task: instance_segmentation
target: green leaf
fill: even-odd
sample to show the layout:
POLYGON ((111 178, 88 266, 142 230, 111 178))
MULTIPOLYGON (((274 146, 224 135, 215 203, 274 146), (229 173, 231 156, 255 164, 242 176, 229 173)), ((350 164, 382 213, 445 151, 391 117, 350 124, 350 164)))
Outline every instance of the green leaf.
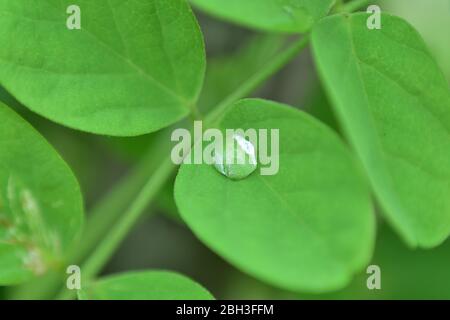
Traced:
POLYGON ((0 103, 0 117, 2 125, 0 127, 0 285, 16 284, 27 280, 34 276, 43 274, 50 268, 58 267, 62 262, 65 253, 80 230, 83 220, 83 209, 81 193, 77 181, 69 168, 54 150, 32 127, 6 106, 0 103))
POLYGON ((435 57, 447 77, 447 81, 450 81, 450 43, 447 32, 439 32, 436 30, 450 30, 450 19, 448 18, 450 13, 450 2, 447 0, 435 0, 431 1, 415 0, 382 0, 381 7, 385 10, 402 17, 412 24, 420 33, 429 47, 431 52, 435 57))
POLYGON ((327 14, 335 1, 333 0, 229 0, 191 0, 197 7, 211 14, 238 24, 268 31, 286 32, 291 33, 306 32, 311 28, 315 21, 327 14))
POLYGON ((344 130, 363 163, 385 215, 410 246, 432 247, 440 244, 450 233, 450 97, 446 80, 417 32, 402 19, 387 15, 382 15, 382 30, 369 30, 366 26, 367 13, 335 16, 322 20, 313 31, 312 39, 318 67, 344 130))
POLYGON ((79 293, 80 300, 120 300, 124 299, 129 300, 210 300, 214 299, 212 295, 199 284, 182 275, 173 272, 157 271, 147 271, 143 272, 132 272, 106 277, 95 282, 82 289, 79 293))
POLYGON ((262 280, 279 287, 297 291, 327 291, 342 287, 350 281, 352 274, 360 270, 370 259, 374 238, 374 218, 367 186, 347 149, 333 132, 303 112, 269 101, 248 99, 234 104, 219 125, 221 129, 279 129, 280 141, 279 173, 271 176, 261 176, 259 169, 244 180, 236 181, 226 178, 211 165, 182 165, 177 176, 175 187, 175 199, 183 219, 199 238, 216 252, 238 268, 262 280))
POLYGON ((78 129, 95 133, 123 136, 144 134, 167 126, 186 116, 197 99, 204 78, 205 60, 202 36, 194 16, 185 0, 170 0, 125 1, 119 0, 102 1, 80 0, 75 3, 81 8, 81 30, 69 30, 66 26, 66 9, 73 1, 42 0, 32 3, 28 0, 0 1, 0 43, 9 44, 0 48, 0 83, 22 103, 34 111, 56 122, 78 129))

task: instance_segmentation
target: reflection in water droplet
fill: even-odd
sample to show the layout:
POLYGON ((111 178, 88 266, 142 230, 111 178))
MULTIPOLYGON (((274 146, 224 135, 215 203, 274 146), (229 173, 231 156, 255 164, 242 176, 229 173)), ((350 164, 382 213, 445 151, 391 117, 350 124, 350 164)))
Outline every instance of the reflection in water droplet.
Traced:
POLYGON ((240 180, 246 178, 257 169, 256 151, 254 145, 243 137, 235 134, 233 137, 234 143, 231 144, 227 143, 225 147, 225 152, 222 154, 219 152, 214 155, 215 167, 220 173, 233 180, 240 180))

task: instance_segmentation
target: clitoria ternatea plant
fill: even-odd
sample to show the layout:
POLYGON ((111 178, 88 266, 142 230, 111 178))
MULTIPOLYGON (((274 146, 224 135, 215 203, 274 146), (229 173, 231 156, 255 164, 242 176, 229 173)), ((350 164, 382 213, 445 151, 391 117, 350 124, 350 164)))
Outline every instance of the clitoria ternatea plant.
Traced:
MULTIPOLYGON (((199 9, 226 20, 259 30, 302 34, 301 39, 270 53, 258 66, 253 58, 243 66, 253 71, 227 82, 228 96, 203 100, 215 102, 216 107, 197 108, 204 77, 206 61, 202 33, 186 0, 94 1, 77 0, 82 16, 81 29, 68 31, 66 9, 73 1, 0 0, 0 43, 8 45, 0 47, 0 84, 25 107, 61 125, 96 134, 119 136, 133 136, 190 125, 187 115, 203 121, 206 128, 276 129, 280 131, 280 169, 274 176, 260 176, 253 167, 236 181, 218 173, 211 164, 183 164, 177 174, 174 192, 177 206, 183 221, 203 243, 237 268, 273 286, 297 292, 327 292, 345 287, 370 261, 375 241, 374 200, 380 204, 382 215, 408 245, 429 248, 441 244, 450 233, 450 99, 447 82, 419 34, 403 19, 383 13, 381 29, 367 28, 368 13, 348 13, 365 5, 369 1, 355 1, 335 6, 334 0, 273 0, 243 1, 193 0, 199 9), (310 41, 317 69, 349 145, 320 121, 292 107, 268 100, 244 99, 297 55, 310 41)), ((25 291, 32 277, 40 288, 48 288, 51 293, 65 286, 64 275, 67 266, 75 263, 81 266, 83 288, 77 292, 80 299, 210 299, 211 294, 193 281, 172 272, 156 271, 132 272, 96 279, 98 274, 147 207, 171 178, 177 168, 168 157, 162 157, 158 168, 144 170, 115 188, 113 195, 98 206, 99 210, 82 229, 83 211, 79 186, 69 168, 38 132, 7 106, 0 104, 0 285, 24 284, 25 291), (39 280, 52 269, 58 276, 39 280)), ((168 135, 162 133, 164 147, 150 150, 150 154, 170 149, 168 135)), ((63 289, 58 298, 74 297, 76 292, 63 289)), ((214 77, 207 77, 205 88, 211 89, 214 77)))

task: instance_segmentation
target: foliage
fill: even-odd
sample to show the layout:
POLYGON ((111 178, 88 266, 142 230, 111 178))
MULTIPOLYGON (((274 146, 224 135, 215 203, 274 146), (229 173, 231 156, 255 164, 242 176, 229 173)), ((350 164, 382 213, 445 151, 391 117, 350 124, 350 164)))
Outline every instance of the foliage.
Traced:
MULTIPOLYGON (((361 281, 354 285, 373 257, 393 270, 386 256, 392 257, 385 239, 376 244, 376 218, 390 225, 407 246, 429 249, 442 244, 450 233, 450 88, 439 66, 449 66, 441 52, 438 63, 419 33, 405 19, 383 12, 381 30, 367 29, 368 13, 351 13, 368 1, 298 0, 192 0, 193 5, 203 12, 238 25, 280 35, 259 35, 235 55, 212 60, 207 71, 203 36, 191 7, 185 0, 94 1, 78 0, 82 12, 82 29, 69 31, 66 27, 66 9, 73 1, 39 0, 0 0, 0 43, 5 44, 0 49, 0 221, 0 286, 24 285, 17 292, 35 287, 46 288, 52 297, 71 298, 75 293, 65 289, 66 267, 72 264, 81 265, 83 287, 78 293, 79 299, 211 299, 213 295, 194 281, 173 272, 149 270, 96 278, 152 202, 179 219, 210 249, 238 269, 267 284, 302 295, 324 293, 346 288, 360 288, 361 281), (177 128, 192 130, 192 118, 203 121, 209 128, 276 129, 280 131, 280 169, 277 175, 265 176, 255 173, 240 181, 229 180, 208 164, 182 164, 179 169, 170 159, 170 133, 177 128), (20 115, 22 106, 60 125, 97 135, 105 146, 127 154, 129 163, 142 162, 94 205, 83 229, 84 213, 82 195, 76 178, 57 151, 20 115), (322 86, 312 104, 314 117, 293 107, 265 99, 247 99, 252 93, 296 57, 309 43, 322 86), (280 34, 298 34, 300 39, 287 39, 280 34), (168 196, 173 190, 176 206, 168 196)), ((403 247, 397 251, 408 261, 415 261, 403 247)), ((440 250, 435 263, 446 263, 440 250)), ((341 292, 345 297, 354 297, 351 293, 341 292)), ((340 294, 323 297, 342 298, 340 294)))

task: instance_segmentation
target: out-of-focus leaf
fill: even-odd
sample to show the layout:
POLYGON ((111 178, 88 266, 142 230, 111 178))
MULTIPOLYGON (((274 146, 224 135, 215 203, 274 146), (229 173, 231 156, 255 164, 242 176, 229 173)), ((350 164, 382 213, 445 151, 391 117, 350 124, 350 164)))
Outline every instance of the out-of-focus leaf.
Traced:
POLYGON ((0 103, 0 117, 1 121, 0 132, 0 285, 16 284, 25 281, 35 276, 44 274, 47 270, 58 266, 63 260, 66 252, 79 232, 83 221, 83 211, 81 194, 78 183, 69 168, 49 144, 27 123, 9 108, 0 103))
POLYGON ((67 163, 74 173, 77 178, 84 193, 86 203, 88 204, 99 188, 103 187, 104 177, 109 173, 105 172, 99 172, 98 167, 105 168, 102 162, 105 152, 97 147, 96 142, 89 134, 63 127, 40 116, 23 106, 2 87, 0 85, 0 102, 4 103, 15 111, 35 128, 39 131, 39 132, 57 151, 67 163), (89 157, 85 156, 89 153, 89 157))
POLYGON ((80 291, 79 296, 80 300, 210 300, 214 298, 209 292, 200 285, 186 277, 176 273, 160 271, 147 271, 143 272, 132 272, 106 277, 88 285, 80 291))

